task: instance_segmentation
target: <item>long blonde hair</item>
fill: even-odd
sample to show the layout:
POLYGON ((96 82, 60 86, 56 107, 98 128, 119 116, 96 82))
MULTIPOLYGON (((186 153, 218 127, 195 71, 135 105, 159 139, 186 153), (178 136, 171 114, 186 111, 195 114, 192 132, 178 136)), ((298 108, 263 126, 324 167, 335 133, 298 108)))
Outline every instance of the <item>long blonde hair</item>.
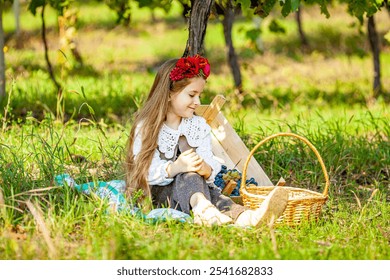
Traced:
POLYGON ((135 119, 128 140, 127 147, 127 151, 125 163, 126 179, 126 196, 129 198, 135 191, 140 190, 144 191, 141 199, 151 196, 150 189, 147 180, 147 176, 154 153, 158 145, 157 143, 160 130, 165 120, 169 107, 169 100, 170 96, 180 91, 190 84, 191 80, 186 78, 178 81, 172 82, 168 76, 177 63, 178 59, 172 59, 161 65, 156 76, 153 84, 143 108, 136 113, 135 119), (141 123, 143 123, 139 132, 141 136, 142 142, 141 151, 134 158, 133 150, 136 127, 141 123))

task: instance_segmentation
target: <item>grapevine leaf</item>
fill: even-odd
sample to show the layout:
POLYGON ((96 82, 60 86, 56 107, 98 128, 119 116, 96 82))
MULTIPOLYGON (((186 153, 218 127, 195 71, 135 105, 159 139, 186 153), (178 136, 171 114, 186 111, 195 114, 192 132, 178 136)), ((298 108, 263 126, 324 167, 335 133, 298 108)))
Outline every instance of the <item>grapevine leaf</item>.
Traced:
POLYGON ((330 17, 330 14, 327 8, 327 0, 321 0, 320 3, 320 7, 321 13, 325 15, 327 19, 328 18, 330 17))
POLYGON ((255 42, 257 40, 261 33, 261 30, 258 28, 255 28, 247 30, 245 36, 246 34, 246 38, 248 38, 251 42, 255 42))
POLYGON ((281 12, 284 17, 288 16, 290 14, 291 10, 291 0, 286 0, 283 5, 281 12))
POLYGON ((245 10, 246 10, 250 9, 251 5, 251 0, 236 0, 236 2, 240 4, 242 9, 245 10))
POLYGON ((28 9, 34 16, 36 15, 36 11, 39 7, 43 7, 46 3, 45 2, 47 1, 43 0, 32 0, 29 4, 28 9))
POLYGON ((263 2, 258 1, 256 6, 255 7, 254 13, 258 15, 263 18, 267 17, 273 8, 277 0, 267 0, 263 2))
POLYGON ((153 4, 153 0, 139 0, 137 1, 140 8, 151 6, 153 4))
POLYGON ((300 5, 300 0, 291 0, 291 9, 293 12, 298 10, 300 5))
POLYGON ((275 19, 274 19, 270 22, 269 29, 270 31, 274 33, 286 33, 286 29, 275 19))

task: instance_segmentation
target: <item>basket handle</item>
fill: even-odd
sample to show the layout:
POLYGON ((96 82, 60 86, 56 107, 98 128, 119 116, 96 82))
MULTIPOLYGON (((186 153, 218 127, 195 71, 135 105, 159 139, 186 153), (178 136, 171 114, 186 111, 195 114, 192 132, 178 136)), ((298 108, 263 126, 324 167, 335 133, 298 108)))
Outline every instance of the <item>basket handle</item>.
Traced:
POLYGON ((285 132, 287 133, 278 133, 267 137, 258 143, 250 152, 244 165, 242 174, 241 187, 245 192, 246 190, 246 182, 247 168, 250 160, 253 155, 258 148, 265 143, 272 139, 280 136, 285 137, 285 136, 297 138, 297 139, 301 140, 309 146, 316 156, 321 166, 325 179, 325 187, 323 193, 324 196, 327 196, 330 183, 329 182, 329 177, 326 169, 322 159, 319 153, 315 147, 305 138, 299 135, 293 133, 289 133, 285 132))

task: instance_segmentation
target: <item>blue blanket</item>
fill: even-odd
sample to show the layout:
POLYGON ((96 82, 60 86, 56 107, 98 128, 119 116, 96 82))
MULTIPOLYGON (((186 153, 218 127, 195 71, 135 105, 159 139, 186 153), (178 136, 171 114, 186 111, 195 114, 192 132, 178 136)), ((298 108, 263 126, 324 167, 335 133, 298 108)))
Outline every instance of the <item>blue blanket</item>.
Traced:
POLYGON ((59 186, 68 186, 84 194, 89 195, 95 194, 99 197, 108 201, 110 208, 118 212, 124 212, 127 214, 139 217, 149 222, 156 222, 170 220, 176 220, 180 222, 192 222, 192 217, 185 213, 171 208, 157 208, 145 214, 138 208, 130 205, 124 196, 125 186, 125 182, 122 180, 114 180, 106 182, 102 181, 92 182, 88 182, 81 184, 77 184, 73 178, 68 174, 63 174, 55 176, 55 183, 59 186))

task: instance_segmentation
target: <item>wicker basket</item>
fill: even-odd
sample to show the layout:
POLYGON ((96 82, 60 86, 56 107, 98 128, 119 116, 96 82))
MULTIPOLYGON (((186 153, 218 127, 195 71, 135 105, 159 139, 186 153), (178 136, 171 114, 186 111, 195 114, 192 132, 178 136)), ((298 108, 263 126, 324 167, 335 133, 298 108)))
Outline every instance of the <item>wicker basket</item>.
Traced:
POLYGON ((267 196, 275 187, 273 186, 262 186, 250 185, 246 186, 246 177, 248 164, 255 151, 262 145, 272 139, 278 137, 293 137, 301 140, 308 145, 315 154, 322 168, 325 179, 325 187, 323 193, 320 193, 300 188, 292 187, 283 187, 289 190, 289 197, 287 207, 282 216, 277 219, 275 223, 293 226, 299 225, 304 221, 317 221, 319 217, 322 207, 325 203, 328 197, 329 181, 329 177, 322 159, 316 148, 304 137, 291 133, 279 133, 270 136, 264 139, 255 146, 250 153, 245 163, 242 174, 242 185, 240 189, 240 193, 244 205, 249 207, 252 209, 258 208, 259 206, 267 196))

